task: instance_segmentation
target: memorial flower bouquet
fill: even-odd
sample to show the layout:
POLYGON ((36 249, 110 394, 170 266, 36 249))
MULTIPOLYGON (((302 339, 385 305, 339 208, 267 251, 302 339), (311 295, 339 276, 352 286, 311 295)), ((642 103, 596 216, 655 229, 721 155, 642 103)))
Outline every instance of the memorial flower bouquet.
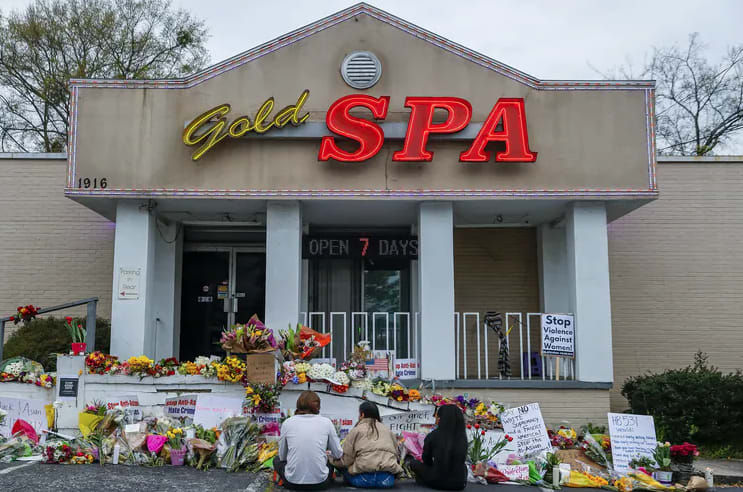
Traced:
POLYGON ((44 454, 46 463, 52 463, 59 464, 69 462, 73 455, 73 451, 69 444, 65 441, 60 441, 47 446, 44 454))
POLYGON ((182 449, 184 445, 184 437, 182 428, 176 427, 166 431, 167 443, 171 449, 178 450, 182 449))
POLYGON ((324 363, 319 364, 312 364, 308 372, 307 371, 307 376, 310 380, 319 382, 331 380, 334 375, 336 371, 330 364, 324 363))
POLYGON ((262 352, 271 351, 277 348, 278 344, 275 339, 272 330, 264 325, 260 320, 257 315, 253 315, 246 324, 237 324, 223 331, 220 341, 223 349, 229 352, 239 353, 262 352))
POLYGON ((38 314, 39 308, 31 304, 24 306, 18 306, 16 315, 11 317, 11 320, 15 323, 13 324, 18 324, 19 322, 28 323, 35 318, 38 314))
POLYGON ((142 377, 149 375, 149 371, 155 362, 144 355, 140 356, 135 356, 131 357, 121 365, 121 373, 128 375, 138 375, 142 377))
POLYGON ((680 445, 674 445, 670 446, 670 456, 673 462, 680 463, 692 463, 695 457, 699 455, 697 447, 693 444, 685 442, 680 445))
POLYGON ((85 364, 89 374, 104 374, 109 373, 114 365, 118 365, 118 358, 109 354, 105 354, 100 351, 95 351, 86 356, 85 364))
POLYGON ((234 383, 241 382, 245 374, 246 368, 245 362, 235 356, 229 356, 221 363, 216 363, 217 375, 218 379, 222 381, 232 382, 234 383))
POLYGON ((487 444, 485 439, 486 431, 477 424, 472 425, 468 423, 467 427, 468 433, 468 460, 471 465, 492 460, 506 445, 514 439, 506 434, 491 446, 487 444))
POLYGON ((182 362, 177 368, 177 372, 182 375, 198 375, 206 377, 215 377, 217 374, 217 367, 218 361, 212 361, 209 357, 203 356, 197 356, 193 362, 191 361, 182 362))
POLYGON ((552 446, 562 449, 570 449, 576 447, 577 443, 577 434, 575 430, 561 425, 556 431, 548 429, 548 433, 552 446))
POLYGON ((273 385, 269 384, 246 384, 246 406, 256 411, 263 413, 270 413, 278 405, 279 397, 283 385, 277 384, 273 385))

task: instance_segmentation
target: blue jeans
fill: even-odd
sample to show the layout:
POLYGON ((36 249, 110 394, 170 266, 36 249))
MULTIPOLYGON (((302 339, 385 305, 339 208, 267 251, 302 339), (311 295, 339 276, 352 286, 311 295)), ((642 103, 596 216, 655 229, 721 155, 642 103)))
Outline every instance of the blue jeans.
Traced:
POLYGON ((368 488, 372 489, 377 488, 390 488, 394 487, 395 477, 391 473, 385 472, 373 472, 354 475, 350 474, 346 468, 342 472, 345 480, 353 486, 359 488, 368 488))

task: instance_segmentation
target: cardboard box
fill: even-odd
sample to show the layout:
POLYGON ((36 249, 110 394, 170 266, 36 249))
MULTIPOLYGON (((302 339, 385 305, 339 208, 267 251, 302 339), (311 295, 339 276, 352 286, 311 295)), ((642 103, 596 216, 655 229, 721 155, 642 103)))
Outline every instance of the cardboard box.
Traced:
POLYGON ((276 358, 272 352, 262 353, 247 354, 246 359, 246 377, 249 382, 259 384, 274 384, 276 381, 276 358))

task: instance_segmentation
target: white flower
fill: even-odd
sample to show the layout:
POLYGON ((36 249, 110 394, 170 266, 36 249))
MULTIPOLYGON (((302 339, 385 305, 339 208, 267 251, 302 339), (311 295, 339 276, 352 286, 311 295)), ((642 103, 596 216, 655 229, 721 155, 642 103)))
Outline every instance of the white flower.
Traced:
POLYGON ((195 358, 194 363, 197 365, 203 365, 208 366, 211 362, 209 357, 205 356, 199 356, 195 358))
POLYGON ((312 364, 307 374, 311 379, 318 380, 329 379, 333 377, 335 373, 335 369, 331 365, 326 363, 320 364, 312 364))
POLYGON ((23 370, 23 364, 21 361, 17 361, 9 364, 6 366, 4 372, 11 374, 17 377, 20 375, 23 370))
POLYGON ((339 372, 335 372, 334 376, 332 378, 334 381, 342 385, 348 385, 350 381, 348 376, 344 372, 338 371, 339 372))

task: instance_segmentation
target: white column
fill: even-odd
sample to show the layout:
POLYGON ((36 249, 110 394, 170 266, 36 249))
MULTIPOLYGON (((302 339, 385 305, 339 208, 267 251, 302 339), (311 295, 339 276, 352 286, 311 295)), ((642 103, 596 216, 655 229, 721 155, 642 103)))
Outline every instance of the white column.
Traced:
POLYGON ((147 202, 122 200, 117 203, 116 214, 116 225, 114 249, 114 261, 111 327, 111 353, 123 359, 139 355, 146 355, 151 358, 155 358, 155 340, 154 317, 152 313, 155 271, 155 219, 147 209, 147 202), (119 278, 122 269, 139 272, 139 285, 137 298, 121 299, 119 289, 119 278))
POLYGON ((165 224, 160 221, 155 239, 155 269, 153 299, 153 316, 155 320, 155 350, 156 360, 173 356, 178 358, 179 354, 180 336, 179 320, 180 316, 180 281, 182 236, 179 225, 175 223, 165 224))
POLYGON ((543 224, 539 226, 537 231, 538 239, 538 250, 540 281, 540 308, 543 313, 565 313, 570 312, 569 294, 566 288, 568 271, 567 264, 566 239, 566 232, 564 223, 556 228, 549 224, 543 224))
POLYGON ((301 290, 302 263, 301 256, 302 224, 300 203, 295 201, 268 202, 266 220, 266 285, 265 324, 275 332, 286 329, 290 325, 295 326, 299 319, 301 290))
POLYGON ((418 293, 421 312, 421 366, 423 379, 453 380, 456 376, 456 367, 454 313, 453 209, 451 202, 426 202, 419 205, 419 247, 418 270, 419 274, 418 293))
POLYGON ((575 316, 576 330, 576 378, 581 381, 604 382, 613 382, 611 315, 606 209, 604 202, 577 202, 569 205, 566 217, 566 233, 569 305, 575 316))

